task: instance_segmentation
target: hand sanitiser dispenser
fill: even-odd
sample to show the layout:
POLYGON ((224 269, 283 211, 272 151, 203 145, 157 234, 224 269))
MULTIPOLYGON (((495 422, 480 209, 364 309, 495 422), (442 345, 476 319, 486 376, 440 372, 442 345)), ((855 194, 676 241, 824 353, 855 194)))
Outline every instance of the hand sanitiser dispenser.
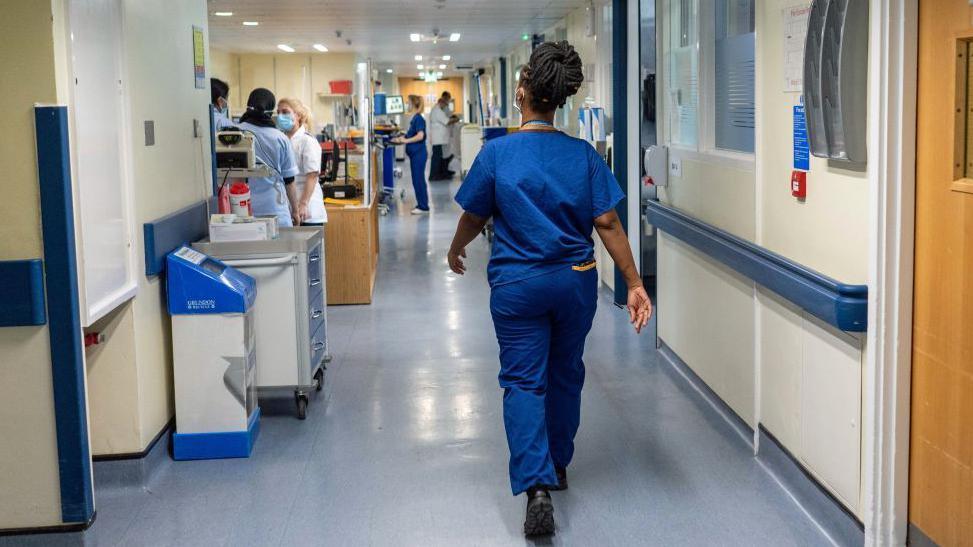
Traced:
POLYGON ((255 388, 255 366, 256 360, 253 312, 257 286, 252 278, 204 254, 186 247, 182 247, 167 256, 167 279, 168 307, 172 322, 173 355, 176 416, 176 431, 173 437, 173 457, 178 460, 248 457, 258 432, 260 411, 257 406, 255 388))

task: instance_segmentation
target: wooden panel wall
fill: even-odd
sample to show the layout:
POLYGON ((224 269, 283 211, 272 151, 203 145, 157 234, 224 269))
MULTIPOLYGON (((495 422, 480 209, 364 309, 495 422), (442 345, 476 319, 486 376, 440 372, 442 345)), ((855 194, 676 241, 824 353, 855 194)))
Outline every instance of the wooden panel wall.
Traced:
POLYGON ((910 482, 910 521, 939 545, 973 545, 973 194, 959 190, 953 170, 964 161, 960 156, 966 146, 956 146, 957 134, 962 134, 960 109, 965 106, 965 79, 957 78, 958 59, 965 46, 963 39, 973 37, 973 12, 967 0, 920 0, 916 237, 915 306, 913 361, 911 461, 910 482))
POLYGON ((424 97, 426 102, 426 111, 429 111, 443 91, 449 91, 453 98, 455 105, 455 113, 462 118, 464 117, 464 101, 463 78, 452 78, 444 80, 439 80, 434 83, 429 83, 411 78, 399 78, 399 85, 400 93, 406 100, 409 95, 419 95, 424 97))

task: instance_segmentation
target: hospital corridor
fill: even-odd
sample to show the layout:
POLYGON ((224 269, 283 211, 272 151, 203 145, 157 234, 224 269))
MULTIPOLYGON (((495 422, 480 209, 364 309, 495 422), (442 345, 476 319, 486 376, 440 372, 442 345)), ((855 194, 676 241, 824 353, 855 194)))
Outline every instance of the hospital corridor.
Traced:
POLYGON ((952 0, 0 0, 1 158, 0 223, 0 547, 69 546, 860 546, 973 547, 973 38, 973 2, 952 0))

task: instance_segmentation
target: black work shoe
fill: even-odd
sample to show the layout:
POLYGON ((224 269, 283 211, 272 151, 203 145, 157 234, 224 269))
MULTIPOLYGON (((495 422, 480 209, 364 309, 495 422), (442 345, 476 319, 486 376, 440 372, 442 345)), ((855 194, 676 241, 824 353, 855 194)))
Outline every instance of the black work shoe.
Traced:
POLYGON ((558 482, 557 485, 551 486, 548 489, 552 491, 562 491, 568 489, 568 483, 567 479, 566 468, 560 467, 555 466, 555 470, 558 482))
POLYGON ((527 494, 527 500, 526 514, 524 526, 524 532, 526 536, 530 536, 549 535, 554 533, 555 529, 553 504, 547 487, 538 485, 528 489, 527 494))

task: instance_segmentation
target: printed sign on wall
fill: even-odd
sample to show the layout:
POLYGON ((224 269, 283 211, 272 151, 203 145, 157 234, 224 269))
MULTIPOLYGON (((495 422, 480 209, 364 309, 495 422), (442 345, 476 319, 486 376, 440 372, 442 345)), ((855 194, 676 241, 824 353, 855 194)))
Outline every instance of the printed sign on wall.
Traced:
POLYGON ((793 106, 793 168, 797 170, 809 171, 810 165, 810 151, 805 108, 802 99, 802 104, 793 106))
POLYGON ((193 36, 194 67, 195 83, 196 89, 206 89, 205 56, 205 51, 204 36, 202 28, 197 26, 192 26, 193 36))

